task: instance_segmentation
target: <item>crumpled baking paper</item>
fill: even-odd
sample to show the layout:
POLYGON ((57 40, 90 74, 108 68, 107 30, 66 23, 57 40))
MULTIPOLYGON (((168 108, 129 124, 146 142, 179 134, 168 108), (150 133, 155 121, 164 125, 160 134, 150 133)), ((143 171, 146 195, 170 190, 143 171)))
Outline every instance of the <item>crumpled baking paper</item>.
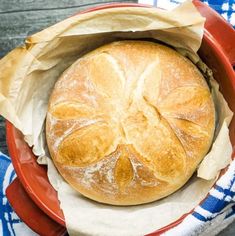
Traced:
MULTIPOLYGON (((191 2, 189 0, 170 12, 152 8, 134 7, 111 8, 73 16, 26 39, 25 45, 14 50, 0 61, 0 114, 10 121, 23 133, 28 144, 33 147, 33 151, 38 157, 39 164, 48 164, 48 176, 51 183, 58 192, 58 196, 65 218, 68 231, 70 235, 129 235, 142 235, 153 231, 177 219, 183 214, 189 211, 199 203, 206 195, 213 184, 220 169, 224 168, 231 160, 232 149, 228 134, 228 127, 232 114, 218 89, 217 83, 211 78, 210 82, 217 112, 217 127, 214 142, 211 150, 200 165, 198 172, 199 178, 195 176, 181 189, 168 197, 153 203, 138 206, 120 207, 105 205, 88 200, 72 189, 57 172, 49 155, 45 140, 44 120, 46 116, 48 100, 51 92, 56 81, 64 70, 85 53, 106 43, 124 39, 153 39, 161 41, 172 46, 181 53, 188 56, 193 62, 198 64, 199 58, 196 53, 200 46, 203 33, 204 18, 200 15, 191 2)), ((204 64, 199 62, 201 70, 206 69, 204 64)))

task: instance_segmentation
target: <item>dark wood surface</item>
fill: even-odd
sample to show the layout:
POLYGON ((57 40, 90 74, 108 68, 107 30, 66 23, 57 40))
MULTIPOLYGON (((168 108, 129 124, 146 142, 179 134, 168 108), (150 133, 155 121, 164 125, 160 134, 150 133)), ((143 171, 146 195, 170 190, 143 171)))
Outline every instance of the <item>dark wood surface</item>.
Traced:
MULTIPOLYGON (((26 37, 51 25, 59 21, 80 11, 88 8, 94 6, 106 3, 110 3, 115 1, 99 0, 87 0, 89 1, 81 0, 0 0, 0 58, 7 54, 11 50, 17 46, 22 44, 26 37)), ((3 153, 8 154, 7 146, 5 139, 5 126, 4 119, 0 116, 0 149, 3 153)), ((235 235, 235 223, 234 223, 218 235, 220 236, 231 236, 235 235)), ((118 1, 121 2, 138 2, 136 1, 118 1)))
MULTIPOLYGON (((86 1, 82 0, 39 0, 0 0, 0 58, 2 57, 16 46, 22 43, 27 36, 32 34, 38 31, 80 11, 89 7, 106 3, 114 2, 113 1, 103 0, 97 0, 99 1, 91 0, 86 1)), ((122 2, 138 2, 136 1, 119 1, 122 2)))

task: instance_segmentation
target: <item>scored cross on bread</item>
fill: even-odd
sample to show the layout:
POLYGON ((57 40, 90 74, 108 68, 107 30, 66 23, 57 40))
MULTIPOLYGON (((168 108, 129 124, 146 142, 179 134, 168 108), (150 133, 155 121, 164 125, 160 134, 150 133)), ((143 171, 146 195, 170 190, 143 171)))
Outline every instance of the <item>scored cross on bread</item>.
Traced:
POLYGON ((188 60, 172 49, 156 43, 141 41, 119 41, 101 47, 83 56, 64 72, 57 82, 50 98, 46 123, 46 133, 49 150, 55 164, 62 176, 76 189, 82 194, 96 201, 118 205, 134 205, 154 201, 170 194, 178 189, 186 183, 210 148, 213 137, 215 125, 215 115, 214 106, 210 92, 206 82, 196 67, 188 60))

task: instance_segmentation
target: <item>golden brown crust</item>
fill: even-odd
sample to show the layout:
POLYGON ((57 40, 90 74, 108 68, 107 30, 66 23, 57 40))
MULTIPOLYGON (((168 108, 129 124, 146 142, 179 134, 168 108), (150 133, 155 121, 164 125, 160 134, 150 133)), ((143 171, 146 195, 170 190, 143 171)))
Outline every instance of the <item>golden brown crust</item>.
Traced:
POLYGON ((122 41, 109 44, 95 50, 76 61, 61 77, 56 84, 50 99, 46 125, 48 147, 55 164, 63 177, 76 189, 84 195, 97 201, 117 205, 134 205, 154 201, 170 194, 185 184, 209 149, 213 138, 215 118, 213 101, 205 80, 195 66, 187 59, 168 47, 153 43, 141 41, 122 41))

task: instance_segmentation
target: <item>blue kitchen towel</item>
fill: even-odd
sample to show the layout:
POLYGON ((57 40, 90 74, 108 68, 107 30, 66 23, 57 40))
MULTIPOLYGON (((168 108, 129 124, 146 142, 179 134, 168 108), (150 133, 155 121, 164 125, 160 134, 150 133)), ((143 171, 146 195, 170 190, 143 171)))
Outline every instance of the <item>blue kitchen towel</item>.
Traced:
MULTIPOLYGON (((201 1, 208 5, 215 10, 231 24, 235 27, 235 0, 203 0, 201 1)), ((171 9, 175 7, 179 4, 185 1, 186 0, 139 0, 138 2, 140 3, 152 5, 157 7, 170 10, 171 9)))
POLYGON ((200 205, 195 208, 193 212, 186 217, 182 222, 182 223, 164 233, 165 236, 187 236, 191 235, 210 236, 215 235, 225 228, 231 223, 235 220, 235 160, 230 164, 229 168, 223 176, 217 181, 215 186, 211 189, 208 195, 204 201, 200 205))
MULTIPOLYGON (((217 182, 214 188, 211 189, 205 201, 200 205, 195 208, 193 212, 184 219, 182 223, 170 230, 164 233, 164 235, 168 236, 175 235, 173 236, 206 235, 215 235, 223 229, 235 219, 235 161, 233 161, 228 170, 217 182)), ((8 202, 5 193, 7 187, 15 177, 15 173, 10 160, 9 157, 0 152, 0 235, 7 236, 32 236, 36 234, 29 229, 19 218, 14 212, 8 202)), ((219 0, 209 0, 204 2, 208 4, 217 11, 235 27, 235 0, 229 0, 225 1, 219 0)), ((146 3, 167 9, 171 8, 184 1, 168 0, 143 0, 138 2, 146 3)))
MULTIPOLYGON (((11 161, 9 157, 0 152, 0 236, 31 236, 36 235, 33 231, 26 226, 19 218, 13 210, 7 200, 5 193, 7 186, 13 181, 16 176, 15 172, 11 163, 11 161)), ((16 198, 17 200, 17 195, 16 198)))

